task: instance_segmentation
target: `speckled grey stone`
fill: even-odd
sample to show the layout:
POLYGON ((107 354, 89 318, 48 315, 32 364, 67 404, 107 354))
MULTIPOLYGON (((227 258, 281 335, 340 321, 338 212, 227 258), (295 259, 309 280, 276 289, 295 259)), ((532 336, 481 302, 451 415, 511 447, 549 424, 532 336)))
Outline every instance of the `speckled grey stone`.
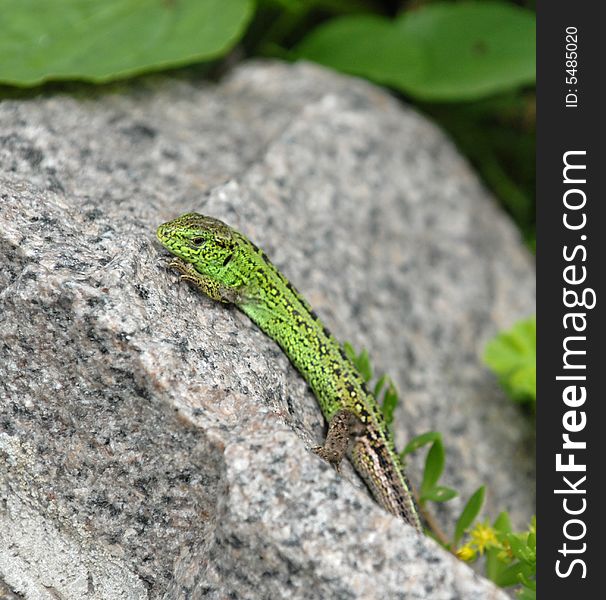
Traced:
MULTIPOLYGON (((153 237, 156 225, 190 209, 220 217, 252 237, 308 298, 337 337, 368 348, 378 369, 391 373, 405 398, 396 416, 398 444, 429 429, 443 432, 448 461, 443 483, 461 489, 463 497, 442 509, 439 519, 450 528, 466 497, 483 482, 488 486, 487 516, 508 508, 516 525, 524 526, 534 509, 532 424, 505 398, 479 358, 485 343, 495 332, 534 312, 534 266, 515 229, 447 139, 424 118, 375 87, 304 64, 247 63, 217 85, 184 79, 151 78, 82 97, 61 95, 0 103, 0 581, 10 592, 29 599, 248 598, 324 598, 481 599, 506 597, 486 580, 376 505, 347 465, 342 477, 308 450, 321 441, 325 427, 313 396, 278 348, 236 310, 214 303, 178 281, 153 237)), ((418 482, 421 461, 414 459, 409 470, 418 482)))
POLYGON ((20 594, 13 592, 6 582, 0 577, 0 600, 23 600, 24 596, 20 594))

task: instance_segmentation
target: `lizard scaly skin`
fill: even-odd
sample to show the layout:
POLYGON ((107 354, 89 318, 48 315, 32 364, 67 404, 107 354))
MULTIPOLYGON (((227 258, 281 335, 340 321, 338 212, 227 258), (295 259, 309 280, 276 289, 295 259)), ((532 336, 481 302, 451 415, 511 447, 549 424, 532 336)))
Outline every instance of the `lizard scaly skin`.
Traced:
POLYGON ((307 302, 275 267, 264 253, 242 234, 216 219, 194 213, 189 213, 158 227, 157 236, 162 245, 177 258, 170 264, 181 273, 181 278, 190 282, 214 300, 234 304, 249 317, 264 333, 277 342, 310 386, 329 425, 325 446, 314 450, 337 467, 345 452, 379 504, 420 531, 421 527, 410 488, 380 407, 367 389, 361 376, 340 345, 323 324, 307 302))

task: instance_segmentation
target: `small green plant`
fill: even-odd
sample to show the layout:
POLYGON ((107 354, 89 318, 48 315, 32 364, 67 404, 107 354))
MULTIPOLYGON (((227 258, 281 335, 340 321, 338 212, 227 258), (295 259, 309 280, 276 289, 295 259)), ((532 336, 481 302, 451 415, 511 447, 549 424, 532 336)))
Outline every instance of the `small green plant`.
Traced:
POLYGON ((503 511, 491 525, 488 521, 478 522, 469 530, 467 542, 457 550, 457 555, 466 562, 473 562, 480 556, 485 555, 485 565, 487 577, 503 588, 519 584, 518 597, 527 600, 534 600, 536 596, 536 519, 533 518, 527 531, 516 533, 512 531, 509 516, 503 511))
POLYGON ((438 482, 443 473, 445 464, 445 451, 442 439, 442 435, 438 432, 428 432, 414 438, 411 442, 410 441, 400 455, 403 462, 406 455, 416 451, 425 445, 431 444, 426 457, 425 465, 422 482, 418 492, 418 501, 422 509, 425 508, 427 501, 440 502, 445 502, 459 495, 454 489, 439 485, 438 482))
POLYGON ((484 361, 497 376, 501 384, 510 397, 516 401, 530 405, 533 411, 536 409, 536 317, 520 321, 509 330, 500 333, 486 345, 484 361))
MULTIPOLYGON (((441 433, 432 431, 420 435, 411 440, 400 454, 401 459, 425 446, 429 446, 425 461, 422 482, 416 494, 416 499, 422 516, 427 525, 427 533, 452 553, 465 562, 473 562, 484 556, 486 576, 501 587, 519 586, 516 594, 522 600, 536 600, 536 521, 534 516, 527 531, 517 533, 513 532, 508 514, 502 511, 493 523, 477 520, 485 499, 486 486, 480 486, 469 498, 455 524, 452 538, 443 532, 428 509, 428 502, 446 502, 459 495, 455 489, 438 484, 444 470, 446 455, 441 433)), ((399 395, 392 379, 386 375, 382 375, 373 387, 374 394, 382 409, 389 427, 393 425, 393 415, 399 401, 399 395)), ((356 352, 351 344, 345 343, 344 348, 347 355, 362 375, 366 383, 370 384, 373 378, 374 370, 367 351, 356 352)), ((532 392, 536 398, 536 391, 533 387, 532 392)))
MULTIPOLYGON (((384 373, 376 382, 372 390, 374 396, 380 404, 383 413, 388 427, 391 428, 393 420, 393 414, 398 402, 398 394, 392 379, 384 373)), ((356 367, 362 376, 366 384, 369 384, 373 378, 373 369, 367 350, 362 350, 358 355, 350 342, 345 342, 344 347, 346 354, 356 367)))

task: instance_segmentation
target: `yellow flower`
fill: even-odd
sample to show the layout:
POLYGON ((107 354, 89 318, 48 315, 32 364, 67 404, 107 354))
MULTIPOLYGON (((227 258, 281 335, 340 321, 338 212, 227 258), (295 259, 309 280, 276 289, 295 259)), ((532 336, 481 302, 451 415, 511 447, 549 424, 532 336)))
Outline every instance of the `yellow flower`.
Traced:
POLYGON ((495 530, 487 523, 478 523, 470 532, 471 541, 470 543, 477 547, 478 550, 482 555, 486 548, 493 546, 497 546, 498 542, 495 530))
POLYGON ((462 560, 469 562, 475 559, 476 555, 476 551, 467 544, 458 549, 456 553, 457 557, 462 560))

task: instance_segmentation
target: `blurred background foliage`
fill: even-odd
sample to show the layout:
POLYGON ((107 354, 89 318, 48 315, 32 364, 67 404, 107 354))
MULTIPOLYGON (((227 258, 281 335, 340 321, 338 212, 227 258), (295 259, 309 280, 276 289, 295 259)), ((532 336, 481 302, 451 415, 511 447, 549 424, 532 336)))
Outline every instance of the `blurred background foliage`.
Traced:
POLYGON ((120 0, 2 0, 2 18, 0 22, 0 94, 6 96, 23 95, 15 88, 34 88, 33 94, 51 82, 83 81, 99 84, 161 70, 192 66, 208 76, 215 76, 240 59, 253 56, 311 60, 337 70, 366 78, 385 86, 402 99, 413 104, 447 130, 518 225, 530 248, 535 246, 535 0, 463 0, 120 0))

